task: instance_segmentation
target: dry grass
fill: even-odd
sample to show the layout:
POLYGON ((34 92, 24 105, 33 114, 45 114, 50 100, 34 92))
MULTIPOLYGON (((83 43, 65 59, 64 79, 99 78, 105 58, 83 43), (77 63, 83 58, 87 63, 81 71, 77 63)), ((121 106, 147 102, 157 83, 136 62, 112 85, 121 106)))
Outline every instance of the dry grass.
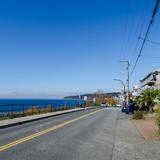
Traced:
POLYGON ((155 110, 155 122, 158 128, 158 133, 160 136, 160 108, 159 108, 155 110))
POLYGON ((63 106, 59 108, 54 108, 49 105, 48 106, 43 108, 39 108, 39 106, 33 106, 32 108, 24 110, 24 112, 18 113, 19 112, 15 113, 14 112, 11 116, 11 113, 8 113, 7 115, 0 117, 0 120, 2 120, 14 118, 27 116, 32 115, 47 113, 52 112, 61 111, 76 108, 74 107, 68 107, 70 108, 66 107, 63 107, 63 106))

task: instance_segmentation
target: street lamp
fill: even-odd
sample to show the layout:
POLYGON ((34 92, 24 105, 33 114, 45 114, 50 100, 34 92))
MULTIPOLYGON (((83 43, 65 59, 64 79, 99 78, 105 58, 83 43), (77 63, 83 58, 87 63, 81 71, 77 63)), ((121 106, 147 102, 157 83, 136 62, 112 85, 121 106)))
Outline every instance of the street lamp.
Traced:
POLYGON ((122 80, 118 79, 114 79, 112 80, 120 82, 123 86, 124 90, 123 95, 124 93, 124 98, 126 101, 125 94, 125 84, 122 80))
POLYGON ((126 79, 127 93, 127 106, 129 103, 129 84, 130 80, 129 73, 129 65, 130 67, 129 61, 120 61, 120 63, 126 63, 127 67, 126 65, 127 76, 126 79))

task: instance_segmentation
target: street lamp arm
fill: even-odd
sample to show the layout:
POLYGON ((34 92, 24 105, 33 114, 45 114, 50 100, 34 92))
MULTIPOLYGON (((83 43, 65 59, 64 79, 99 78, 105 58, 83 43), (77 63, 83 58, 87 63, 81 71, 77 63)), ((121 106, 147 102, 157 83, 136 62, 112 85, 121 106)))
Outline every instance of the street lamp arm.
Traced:
POLYGON ((125 89, 126 91, 125 84, 122 80, 118 79, 112 79, 119 82, 121 82, 121 84, 122 84, 124 88, 124 93, 123 91, 124 97, 125 102, 126 100, 125 96, 126 94, 125 89))
POLYGON ((124 88, 125 88, 125 84, 122 80, 118 79, 113 79, 113 80, 121 82, 124 88))

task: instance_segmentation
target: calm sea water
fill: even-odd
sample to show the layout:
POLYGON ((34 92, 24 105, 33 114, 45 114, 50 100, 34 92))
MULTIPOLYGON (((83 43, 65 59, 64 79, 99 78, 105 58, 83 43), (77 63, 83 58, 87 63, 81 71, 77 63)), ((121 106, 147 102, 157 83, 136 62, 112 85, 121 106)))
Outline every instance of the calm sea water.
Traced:
POLYGON ((36 107, 45 108, 43 107, 51 106, 53 108, 57 108, 64 107, 64 106, 69 108, 70 107, 77 107, 84 104, 84 100, 72 100, 56 99, 0 99, 0 113, 8 112, 12 110, 13 111, 17 112, 21 112, 23 110, 29 109, 33 107, 33 106, 36 107))

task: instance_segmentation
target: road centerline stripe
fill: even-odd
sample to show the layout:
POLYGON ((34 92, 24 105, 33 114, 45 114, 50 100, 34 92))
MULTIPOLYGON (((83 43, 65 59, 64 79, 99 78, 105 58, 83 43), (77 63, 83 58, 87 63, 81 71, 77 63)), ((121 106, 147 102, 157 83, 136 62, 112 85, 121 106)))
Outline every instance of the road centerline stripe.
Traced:
POLYGON ((101 110, 98 110, 94 111, 90 113, 83 115, 67 121, 59 124, 57 125, 55 125, 49 128, 38 132, 25 137, 18 140, 16 140, 12 142, 8 143, 4 145, 0 146, 0 152, 6 150, 15 146, 19 144, 21 144, 32 139, 39 137, 52 131, 54 131, 67 125, 77 121, 84 118, 94 114, 100 111, 101 110))

